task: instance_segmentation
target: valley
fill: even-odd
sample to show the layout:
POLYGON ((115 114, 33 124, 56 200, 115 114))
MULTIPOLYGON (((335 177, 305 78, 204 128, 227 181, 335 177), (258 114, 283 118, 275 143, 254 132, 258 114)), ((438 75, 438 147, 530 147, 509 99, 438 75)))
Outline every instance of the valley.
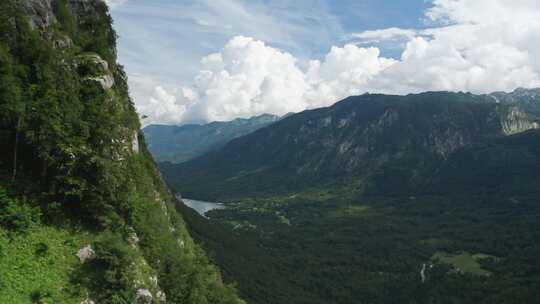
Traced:
POLYGON ((181 165, 159 164, 164 176, 175 189, 192 196, 224 202, 227 208, 207 212, 210 220, 206 226, 181 209, 189 228, 196 230, 195 239, 203 245, 223 270, 226 279, 237 281, 241 295, 251 303, 465 303, 526 303, 533 300, 540 282, 536 260, 540 248, 534 240, 540 237, 540 207, 537 203, 539 184, 536 173, 540 168, 540 136, 534 113, 521 111, 518 104, 499 105, 486 96, 448 93, 427 93, 402 97, 380 95, 352 97, 332 107, 299 113, 258 131, 231 141, 222 149, 181 165))

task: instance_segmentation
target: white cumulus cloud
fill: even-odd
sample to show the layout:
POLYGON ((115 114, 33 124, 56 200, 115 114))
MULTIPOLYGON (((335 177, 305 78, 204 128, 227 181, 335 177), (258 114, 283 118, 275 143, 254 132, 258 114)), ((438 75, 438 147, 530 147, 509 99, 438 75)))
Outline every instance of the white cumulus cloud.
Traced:
POLYGON ((237 36, 228 42, 221 52, 209 55, 202 60, 202 69, 195 78, 195 83, 191 90, 196 93, 192 103, 188 108, 186 116, 193 120, 213 121, 218 120, 227 120, 237 117, 248 117, 256 114, 267 113, 283 114, 294 111, 300 111, 308 107, 302 95, 307 89, 304 73, 298 68, 295 59, 292 55, 266 45, 262 42, 249 37, 237 36))
POLYGON ((351 34, 362 42, 396 41, 403 44, 403 52, 399 59, 384 58, 377 47, 360 47, 349 43, 341 47, 333 46, 323 60, 312 60, 303 65, 292 55, 253 38, 238 36, 230 40, 220 52, 205 57, 201 62, 202 67, 192 86, 169 93, 158 90, 148 104, 139 108, 140 112, 162 122, 177 123, 189 121, 229 120, 238 117, 247 117, 264 113, 282 114, 328 105, 348 96, 371 92, 406 94, 432 90, 467 91, 482 93, 500 90, 512 90, 518 87, 540 87, 540 3, 536 0, 434 0, 431 8, 426 11, 426 19, 432 24, 430 28, 419 30, 392 28, 351 34))
POLYGON ((137 105, 138 112, 148 117, 143 120, 144 124, 160 123, 161 124, 173 124, 177 123, 183 119, 183 116, 186 110, 186 106, 180 102, 176 96, 176 91, 169 93, 162 86, 157 86, 153 95, 147 103, 137 105))

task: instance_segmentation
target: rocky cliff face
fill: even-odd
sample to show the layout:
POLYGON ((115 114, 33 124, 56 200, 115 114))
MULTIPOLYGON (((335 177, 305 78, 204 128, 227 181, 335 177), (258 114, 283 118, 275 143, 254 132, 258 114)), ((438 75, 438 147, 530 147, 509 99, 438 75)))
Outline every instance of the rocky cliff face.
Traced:
POLYGON ((496 92, 486 95, 495 102, 505 104, 515 104, 520 106, 524 110, 534 115, 539 116, 540 114, 540 88, 524 89, 526 88, 519 88, 510 93, 502 92, 496 92))
POLYGON ((538 129, 539 125, 537 121, 532 120, 529 114, 528 114, 517 106, 512 106, 505 109, 505 113, 501 116, 501 120, 502 130, 505 135, 509 135, 521 133, 528 130, 534 129, 538 129))
POLYGON ((25 14, 28 18, 28 21, 32 29, 37 30, 43 31, 47 30, 50 26, 56 22, 56 18, 54 14, 52 4, 52 0, 17 0, 16 3, 24 9, 25 14))

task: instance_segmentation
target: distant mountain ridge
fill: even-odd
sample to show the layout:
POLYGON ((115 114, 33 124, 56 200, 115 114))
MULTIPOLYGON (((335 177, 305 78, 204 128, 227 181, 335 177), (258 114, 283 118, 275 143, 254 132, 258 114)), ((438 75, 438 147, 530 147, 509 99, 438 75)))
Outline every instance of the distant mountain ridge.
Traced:
POLYGON ((512 92, 508 93, 504 92, 495 92, 488 95, 496 102, 507 104, 518 104, 522 106, 524 110, 528 112, 537 116, 540 116, 540 88, 532 88, 528 89, 524 88, 518 88, 512 92))
POLYGON ((250 133, 275 122, 279 120, 279 116, 264 114, 247 119, 239 118, 231 121, 223 122, 213 122, 202 125, 191 124, 178 126, 162 125, 150 125, 144 128, 143 131, 150 150, 157 162, 169 161, 173 163, 179 163, 184 162, 206 153, 220 148, 233 139, 250 133))
MULTIPOLYGON (((161 169, 170 183, 188 195, 211 199, 233 197, 238 193, 247 194, 258 194, 270 191, 290 192, 313 186, 332 185, 345 181, 352 183, 357 190, 372 194, 394 192, 400 194, 418 191, 433 180, 432 175, 458 152, 465 148, 494 141, 539 127, 535 117, 522 109, 521 104, 514 102, 495 102, 491 95, 475 95, 468 93, 430 92, 403 96, 368 94, 348 98, 330 107, 307 111, 286 118, 268 127, 234 140, 221 149, 180 165, 160 164, 161 169)), ((503 152, 496 157, 505 157, 503 152)), ((470 156, 463 157, 472 161, 470 156)))

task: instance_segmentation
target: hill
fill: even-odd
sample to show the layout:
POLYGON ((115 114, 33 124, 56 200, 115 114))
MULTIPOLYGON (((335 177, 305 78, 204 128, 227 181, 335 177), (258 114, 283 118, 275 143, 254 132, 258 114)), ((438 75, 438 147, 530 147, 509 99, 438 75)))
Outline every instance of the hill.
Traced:
POLYGON ((266 114, 246 119, 236 119, 232 121, 224 122, 214 122, 202 125, 194 125, 192 124, 179 126, 157 125, 150 125, 144 128, 143 130, 148 147, 155 159, 159 162, 168 161, 172 163, 181 163, 192 159, 211 151, 217 150, 233 139, 243 136, 279 120, 278 116, 266 114))

